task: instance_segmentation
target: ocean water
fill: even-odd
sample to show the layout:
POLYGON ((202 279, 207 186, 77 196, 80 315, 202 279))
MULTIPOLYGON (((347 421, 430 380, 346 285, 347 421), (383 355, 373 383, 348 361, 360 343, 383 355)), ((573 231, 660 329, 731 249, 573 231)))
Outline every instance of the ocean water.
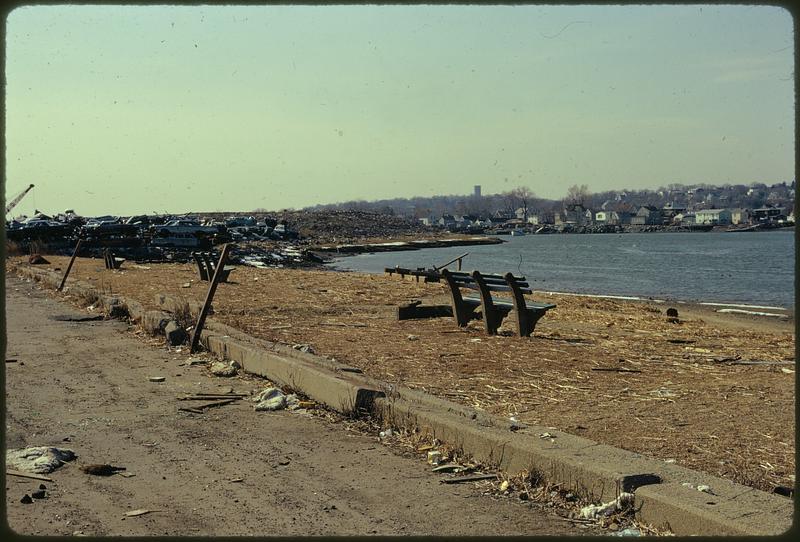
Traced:
POLYGON ((410 268, 438 266, 468 251, 461 270, 477 269, 487 273, 504 273, 509 271, 526 276, 535 290, 621 296, 648 297, 665 300, 760 305, 794 308, 794 273, 795 251, 793 230, 733 233, 554 234, 502 238, 508 242, 498 245, 464 246, 366 254, 338 258, 331 264, 332 268, 382 274, 385 267, 397 266, 410 268))

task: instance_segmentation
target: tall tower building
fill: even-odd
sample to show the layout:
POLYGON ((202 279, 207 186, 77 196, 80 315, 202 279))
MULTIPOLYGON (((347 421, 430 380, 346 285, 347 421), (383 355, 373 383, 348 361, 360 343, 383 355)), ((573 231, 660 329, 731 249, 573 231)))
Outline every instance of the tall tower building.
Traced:
POLYGON ((481 185, 474 185, 474 197, 479 198, 481 197, 481 185))

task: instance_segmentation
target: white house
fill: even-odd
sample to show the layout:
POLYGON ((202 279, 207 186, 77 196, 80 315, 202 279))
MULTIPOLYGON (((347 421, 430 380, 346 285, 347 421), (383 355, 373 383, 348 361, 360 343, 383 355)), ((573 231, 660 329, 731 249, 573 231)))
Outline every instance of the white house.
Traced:
POLYGON ((731 211, 727 209, 704 209, 695 211, 695 224, 731 224, 731 211))

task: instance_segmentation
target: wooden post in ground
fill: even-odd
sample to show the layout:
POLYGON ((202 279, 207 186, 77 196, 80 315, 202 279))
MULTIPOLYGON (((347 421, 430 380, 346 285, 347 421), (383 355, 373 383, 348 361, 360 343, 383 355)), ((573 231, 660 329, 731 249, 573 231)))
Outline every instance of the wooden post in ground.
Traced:
POLYGON ((220 258, 214 271, 213 277, 211 281, 207 295, 193 332, 190 348, 190 353, 194 353, 199 343, 201 332, 218 284, 222 275, 228 254, 231 248, 230 244, 225 244, 220 255, 220 258))
POLYGON ((77 255, 83 239, 78 239, 77 243, 71 258, 65 272, 61 282, 56 291, 62 291, 75 259, 77 255))

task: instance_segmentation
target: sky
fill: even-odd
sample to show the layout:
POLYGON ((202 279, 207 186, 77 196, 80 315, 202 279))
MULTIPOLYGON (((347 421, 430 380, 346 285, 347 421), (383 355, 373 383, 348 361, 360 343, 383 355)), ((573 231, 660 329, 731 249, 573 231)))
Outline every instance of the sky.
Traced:
POLYGON ((792 15, 782 8, 767 6, 77 6, 20 6, 6 20, 6 110, 5 189, 8 200, 30 183, 37 185, 11 215, 39 210, 53 214, 71 208, 85 216, 162 212, 275 210, 346 201, 470 193, 476 184, 488 195, 526 186, 541 198, 559 199, 572 184, 586 184, 590 191, 654 188, 668 184, 779 182, 794 180, 794 48, 792 15))

